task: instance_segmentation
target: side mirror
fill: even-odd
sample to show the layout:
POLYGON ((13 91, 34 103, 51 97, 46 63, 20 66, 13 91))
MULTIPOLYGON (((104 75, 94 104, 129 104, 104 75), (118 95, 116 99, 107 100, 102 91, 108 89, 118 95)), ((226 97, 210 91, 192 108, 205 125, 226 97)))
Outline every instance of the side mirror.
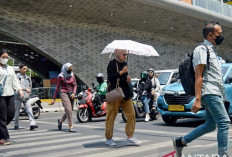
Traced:
POLYGON ((177 82, 177 79, 176 78, 172 78, 170 82, 171 83, 177 82))
POLYGON ((232 83, 232 78, 227 78, 225 82, 227 84, 228 84, 232 83))

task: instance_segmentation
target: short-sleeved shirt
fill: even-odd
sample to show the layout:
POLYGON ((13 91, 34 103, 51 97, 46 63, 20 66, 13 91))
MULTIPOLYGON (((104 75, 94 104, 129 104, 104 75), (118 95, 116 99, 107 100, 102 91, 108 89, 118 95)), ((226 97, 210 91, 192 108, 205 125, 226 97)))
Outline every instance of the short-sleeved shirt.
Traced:
POLYGON ((196 47, 193 53, 193 66, 195 71, 195 66, 200 64, 204 64, 206 65, 205 69, 203 73, 202 92, 202 96, 209 94, 219 95, 220 96, 225 99, 225 95, 223 82, 222 77, 221 66, 217 56, 216 48, 212 43, 207 40, 204 40, 204 42, 207 46, 209 50, 210 55, 209 60, 209 64, 208 66, 207 59, 207 50, 205 46, 204 45, 200 45, 196 47))

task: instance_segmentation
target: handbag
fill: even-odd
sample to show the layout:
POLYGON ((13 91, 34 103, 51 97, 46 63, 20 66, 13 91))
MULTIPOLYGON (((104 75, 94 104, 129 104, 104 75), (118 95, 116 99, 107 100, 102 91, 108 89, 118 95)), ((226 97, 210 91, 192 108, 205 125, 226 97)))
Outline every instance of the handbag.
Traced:
MULTIPOLYGON (((4 78, 3 84, 0 84, 0 96, 2 96, 4 90, 4 87, 6 83, 7 76, 4 78)), ((8 75, 8 74, 7 74, 8 75)))
MULTIPOLYGON (((119 82, 120 78, 117 78, 117 82, 116 87, 115 89, 109 92, 108 91, 109 88, 107 88, 106 98, 106 102, 110 104, 111 103, 116 102, 116 101, 124 98, 125 96, 123 92, 121 87, 119 87, 119 82)), ((116 62, 117 72, 119 71, 118 68, 118 66, 116 62)), ((108 86, 109 87, 112 85, 109 83, 108 86)))

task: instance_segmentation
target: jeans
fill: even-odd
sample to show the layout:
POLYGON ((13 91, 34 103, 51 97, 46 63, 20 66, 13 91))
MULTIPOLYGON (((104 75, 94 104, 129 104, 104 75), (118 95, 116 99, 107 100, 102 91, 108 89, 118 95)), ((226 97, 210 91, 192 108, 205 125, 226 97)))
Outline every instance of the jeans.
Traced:
POLYGON ((35 122, 32 109, 30 100, 22 101, 24 100, 19 99, 15 99, 15 114, 14 118, 15 126, 19 126, 19 117, 21 106, 22 102, 23 103, 26 110, 26 112, 28 116, 30 121, 30 125, 35 125, 35 122))
POLYGON ((141 98, 143 104, 143 108, 145 113, 148 114, 150 113, 149 104, 151 100, 151 99, 146 96, 148 95, 143 95, 141 98))
POLYGON ((187 144, 188 143, 205 134, 214 131, 217 125, 218 129, 217 135, 218 147, 218 154, 221 156, 227 154, 228 135, 228 131, 230 126, 230 120, 225 108, 221 97, 216 95, 213 95, 209 94, 211 95, 206 95, 202 97, 201 101, 202 103, 205 107, 205 112, 206 116, 205 119, 205 123, 201 125, 188 134, 186 135, 182 138, 182 142, 187 144))

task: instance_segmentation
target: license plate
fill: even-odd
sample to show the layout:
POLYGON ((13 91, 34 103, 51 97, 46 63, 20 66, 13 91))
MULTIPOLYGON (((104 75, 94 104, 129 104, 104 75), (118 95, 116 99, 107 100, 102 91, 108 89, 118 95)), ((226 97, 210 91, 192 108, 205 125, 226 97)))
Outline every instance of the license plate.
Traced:
POLYGON ((169 105, 168 108, 169 111, 185 111, 185 107, 182 105, 169 105))

